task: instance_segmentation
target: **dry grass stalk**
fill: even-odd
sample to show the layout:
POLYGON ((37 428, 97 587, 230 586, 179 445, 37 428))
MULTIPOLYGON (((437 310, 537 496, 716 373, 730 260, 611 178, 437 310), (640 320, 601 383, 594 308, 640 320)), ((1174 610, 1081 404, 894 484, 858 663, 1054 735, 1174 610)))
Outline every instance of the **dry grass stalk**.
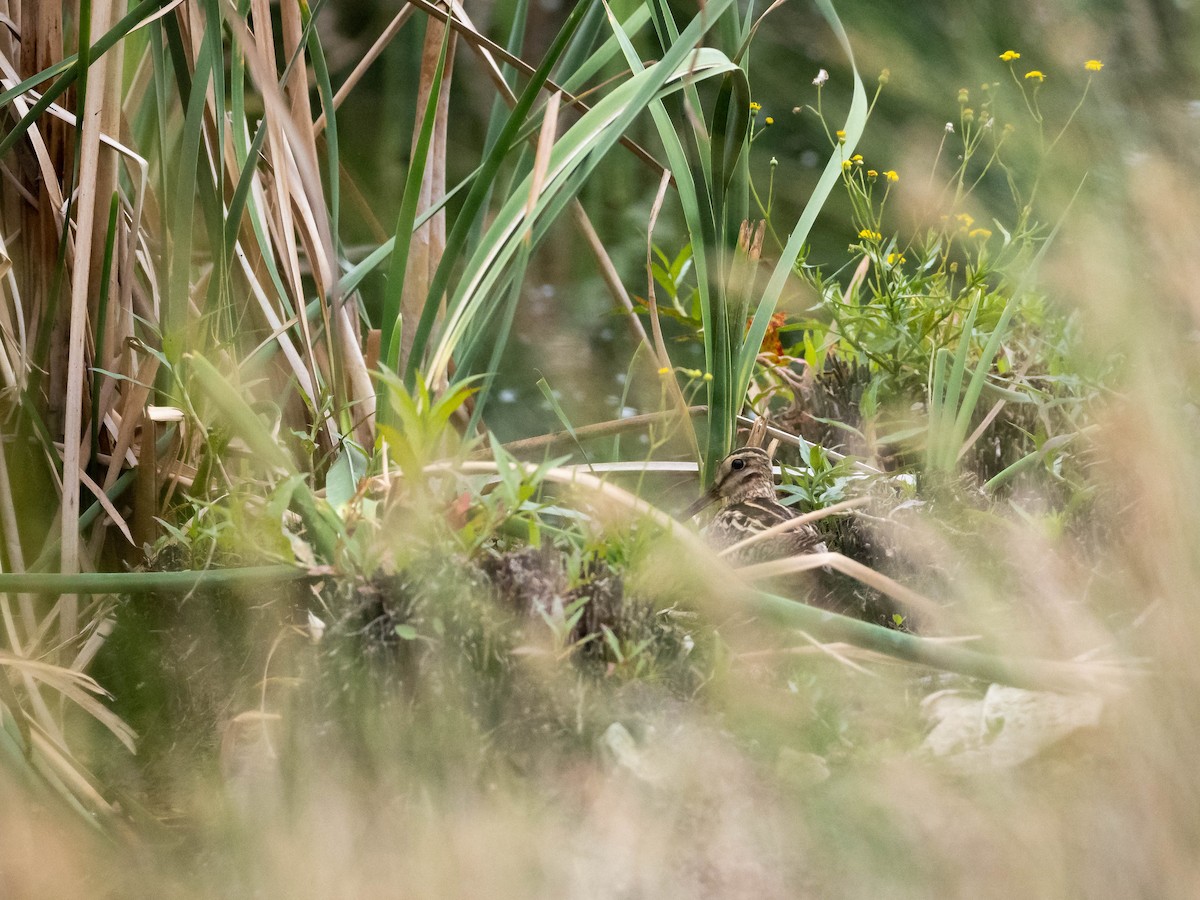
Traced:
MULTIPOLYGON (((446 41, 446 54, 440 91, 437 98, 433 132, 423 173, 416 211, 418 218, 428 212, 446 193, 447 128, 449 115, 449 99, 454 70, 456 31, 446 35, 448 25, 440 18, 428 15, 419 75, 412 145, 414 154, 420 132, 419 122, 430 100, 443 42, 446 41)), ((412 233, 401 304, 402 320, 400 370, 406 370, 416 329, 426 303, 434 274, 442 261, 446 238, 446 212, 441 209, 412 233)), ((443 298, 436 298, 440 309, 443 298)))
MULTIPOLYGON (((61 571, 70 575, 79 571, 79 526, 80 492, 87 457, 83 454, 86 437, 83 427, 84 382, 86 373, 85 343, 89 329, 90 288, 96 290, 90 256, 79 251, 92 245, 95 223, 107 205, 107 197, 98 194, 101 150, 100 140, 106 96, 111 92, 107 80, 121 81, 120 54, 115 52, 95 62, 90 73, 80 139, 80 183, 77 195, 76 250, 71 281, 67 384, 64 428, 63 497, 61 516, 61 571)), ((78 599, 69 594, 63 598, 60 619, 60 635, 63 642, 72 640, 78 632, 78 599)), ((96 0, 92 7, 91 29, 94 34, 103 34, 116 21, 115 8, 109 0, 96 0)))

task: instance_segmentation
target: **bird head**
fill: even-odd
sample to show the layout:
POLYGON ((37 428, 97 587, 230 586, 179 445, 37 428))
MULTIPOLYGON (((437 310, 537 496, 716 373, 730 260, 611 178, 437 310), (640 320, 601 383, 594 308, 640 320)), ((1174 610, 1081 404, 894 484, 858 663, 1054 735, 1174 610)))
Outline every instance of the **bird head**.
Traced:
POLYGON ((683 517, 689 519, 711 504, 719 501, 723 507, 754 497, 774 498, 775 494, 772 463, 767 451, 757 447, 746 447, 735 451, 720 463, 710 489, 684 512, 683 517))

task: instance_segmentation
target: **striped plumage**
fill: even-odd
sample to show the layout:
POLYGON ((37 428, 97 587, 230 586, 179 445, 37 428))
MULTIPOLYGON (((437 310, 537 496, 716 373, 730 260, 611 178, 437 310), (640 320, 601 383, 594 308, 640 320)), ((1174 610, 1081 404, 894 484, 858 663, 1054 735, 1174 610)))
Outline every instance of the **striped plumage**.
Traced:
MULTIPOLYGON (((705 531, 706 538, 718 549, 728 547, 755 533, 797 517, 795 510, 778 503, 771 460, 767 452, 757 447, 746 447, 735 451, 721 462, 710 490, 685 512, 688 519, 710 504, 718 501, 721 507, 705 531)), ((812 526, 805 525, 767 539, 738 552, 732 561, 739 564, 765 561, 803 553, 824 552, 828 549, 812 526)))

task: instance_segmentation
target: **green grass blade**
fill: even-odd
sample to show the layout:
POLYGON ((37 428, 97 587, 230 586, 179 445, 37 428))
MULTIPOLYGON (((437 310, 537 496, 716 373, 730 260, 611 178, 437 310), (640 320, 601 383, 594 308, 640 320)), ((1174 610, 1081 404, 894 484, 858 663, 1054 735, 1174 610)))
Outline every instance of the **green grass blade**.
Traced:
MULTIPOLYGON (((733 372, 729 344, 729 325, 724 294, 724 280, 715 274, 709 262, 709 248, 715 238, 716 226, 709 200, 712 192, 706 191, 702 197, 685 149, 669 114, 661 102, 654 102, 650 111, 667 156, 667 164, 673 175, 679 200, 690 239, 703 329, 706 370, 713 376, 706 386, 708 404, 710 411, 702 470, 707 473, 727 453, 732 440, 733 403, 730 393, 733 372)), ((617 24, 613 22, 614 37, 620 42, 628 64, 634 72, 644 71, 637 53, 617 24)), ((661 33, 668 33, 674 22, 664 22, 664 10, 656 6, 655 22, 661 33)), ((672 46, 683 46, 682 40, 676 40, 672 46)))
POLYGON ((103 257, 100 271, 101 275, 94 339, 93 374, 91 396, 91 434, 92 458, 96 459, 99 451, 100 419, 100 392, 103 376, 96 367, 104 365, 104 341, 111 287, 111 274, 119 222, 120 206, 120 197, 118 193, 114 193, 111 199, 103 257))
POLYGON ((442 258, 431 281, 429 293, 414 334, 412 347, 405 373, 405 382, 411 387, 424 356, 441 305, 442 295, 446 292, 452 272, 471 232, 475 218, 482 213, 482 205, 499 171, 542 88, 592 3, 580 2, 571 12, 538 68, 519 97, 491 152, 487 156, 447 237, 442 258))
POLYGON ((187 71, 186 56, 177 23, 169 17, 164 26, 175 65, 177 83, 186 103, 184 125, 177 157, 178 166, 170 198, 169 213, 172 251, 168 260, 167 291, 162 308, 160 325, 163 351, 172 366, 176 366, 183 356, 189 303, 195 205, 197 196, 206 194, 199 187, 199 166, 209 74, 214 64, 214 48, 206 33, 197 56, 194 75, 187 71))
MULTIPOLYGON (((566 77, 560 83, 564 90, 574 93, 595 76, 609 63, 620 55, 621 50, 619 38, 614 34, 566 77)), ((650 20, 650 11, 644 3, 638 6, 619 26, 623 35, 630 39, 636 36, 650 20)))
POLYGON ((467 263, 451 304, 438 344, 430 358, 428 380, 435 381, 446 374, 452 356, 474 319, 486 313, 486 308, 528 228, 527 217, 534 223, 530 237, 535 247, 550 224, 642 109, 662 91, 676 90, 691 79, 723 74, 732 64, 721 54, 706 50, 704 66, 686 60, 686 51, 677 48, 660 62, 634 77, 597 103, 554 146, 544 184, 532 213, 526 210, 530 189, 529 176, 514 192, 491 225, 483 242, 467 263))
POLYGON ((241 437, 260 461, 271 467, 279 468, 293 474, 297 469, 294 460, 283 450, 244 397, 240 389, 228 381, 206 358, 196 353, 189 353, 185 358, 190 370, 191 380, 210 401, 226 420, 231 432, 241 437))
POLYGON ((830 612, 766 592, 754 591, 745 601, 745 605, 765 621, 804 631, 824 642, 843 642, 911 662, 972 677, 987 683, 1000 683, 1028 689, 1069 691, 1089 687, 1067 664, 1037 659, 1011 659, 973 650, 951 643, 943 643, 830 612))
POLYGON ((846 142, 833 152, 814 190, 789 238, 760 300, 749 330, 740 350, 734 396, 743 397, 748 387, 761 343, 782 292, 820 210, 841 177, 841 159, 852 154, 864 130, 868 108, 866 93, 855 63, 852 46, 830 0, 816 0, 819 9, 828 22, 850 63, 853 77, 853 90, 851 106, 845 124, 846 142))
POLYGON ((928 402, 928 417, 926 447, 926 455, 927 465, 931 470, 936 468, 944 441, 944 431, 948 420, 947 416, 945 384, 947 367, 950 354, 948 348, 942 347, 937 350, 934 356, 931 386, 928 402))
POLYGON ((141 572, 94 572, 69 575, 54 573, 0 573, 0 592, 28 592, 55 595, 67 593, 94 594, 137 594, 167 592, 187 593, 198 587, 224 587, 233 589, 281 583, 313 577, 304 569, 287 565, 265 565, 242 568, 141 572))
MULTIPOLYGON (((34 122, 80 78, 92 60, 104 54, 169 0, 143 0, 123 17, 97 41, 86 48, 83 54, 73 61, 63 60, 59 65, 22 82, 0 95, 0 109, 6 106, 16 97, 45 80, 51 70, 58 70, 60 74, 52 84, 13 128, 0 141, 0 157, 4 156, 27 132, 34 122)), ((88 21, 87 17, 82 17, 83 22, 88 21)))
MULTIPOLYGON (((945 385, 941 410, 941 428, 936 432, 937 452, 931 461, 937 470, 945 472, 953 469, 957 452, 957 446, 954 439, 957 420, 966 406, 965 401, 961 409, 959 403, 967 362, 974 334, 974 323, 983 298, 983 291, 978 289, 962 326, 959 343, 955 352, 953 366, 945 385)), ((967 415, 967 422, 973 412, 975 400, 971 402, 971 410, 967 415)))

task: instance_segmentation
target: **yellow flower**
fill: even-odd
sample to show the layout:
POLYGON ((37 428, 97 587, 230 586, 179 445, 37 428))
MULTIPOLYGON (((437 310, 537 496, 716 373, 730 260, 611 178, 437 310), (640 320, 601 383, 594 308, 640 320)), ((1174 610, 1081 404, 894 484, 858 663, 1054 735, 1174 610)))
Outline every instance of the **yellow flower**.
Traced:
POLYGON ((966 213, 962 213, 955 215, 955 220, 960 223, 963 229, 969 229, 975 220, 974 220, 972 216, 966 213))
POLYGON ((703 375, 702 380, 707 381, 713 381, 713 375, 709 372, 705 372, 703 375))
POLYGON ((844 143, 846 139, 846 132, 843 130, 839 130, 834 133, 839 143, 844 143))
POLYGON ((860 239, 871 240, 875 240, 877 241, 882 239, 881 233, 868 229, 864 229, 859 232, 858 236, 860 239))
POLYGON ((767 116, 764 121, 765 121, 765 125, 769 126, 774 124, 774 118, 770 116, 767 116))
POLYGON ((903 264, 907 261, 905 257, 894 252, 888 254, 887 263, 891 265, 903 264))
POLYGON ((756 113, 762 109, 761 104, 757 102, 752 101, 749 105, 750 110, 752 113, 756 113))
POLYGON ((658 369, 658 375, 664 375, 668 374, 672 371, 670 367, 662 367, 658 369))
POLYGON ((894 170, 887 170, 884 174, 887 181, 893 183, 900 181, 898 173, 894 170))
POLYGON ((1043 82, 1045 78, 1045 74, 1038 70, 1032 70, 1024 74, 1025 80, 1035 80, 1039 83, 1043 82))
POLYGON ((1018 52, 1013 50, 1008 50, 998 56, 1002 61, 1009 62, 1020 58, 1022 55, 1018 52))
POLYGON ((969 91, 965 88, 960 88, 957 95, 957 102, 961 104, 966 104, 969 100, 969 91))
POLYGON ((1097 72, 1103 68, 1103 62, 1097 59, 1091 59, 1085 62, 1085 70, 1097 72))
POLYGON ((855 154, 851 157, 851 161, 856 165, 861 165, 863 162, 863 156, 860 154, 855 154))
POLYGON ((980 238, 985 240, 991 237, 992 233, 989 229, 983 228, 977 228, 972 230, 968 234, 968 238, 980 238))
POLYGON ((850 160, 843 160, 841 164, 843 171, 848 171, 852 168, 853 164, 850 160))
POLYGON ((877 170, 872 169, 868 169, 867 174, 868 177, 873 180, 878 176, 877 170))

